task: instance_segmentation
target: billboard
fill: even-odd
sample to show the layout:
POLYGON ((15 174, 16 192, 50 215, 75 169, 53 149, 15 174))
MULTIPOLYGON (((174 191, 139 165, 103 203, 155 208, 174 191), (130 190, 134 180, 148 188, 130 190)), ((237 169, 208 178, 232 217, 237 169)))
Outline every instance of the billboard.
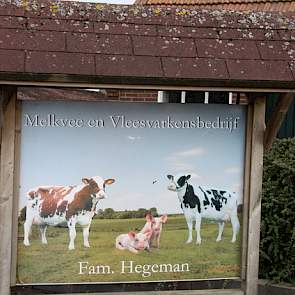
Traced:
POLYGON ((103 283, 194 280, 220 278, 240 278, 241 234, 241 214, 239 209, 242 204, 244 167, 246 107, 235 105, 125 103, 75 102, 58 101, 23 101, 22 107, 21 154, 20 170, 17 284, 94 283, 103 283))

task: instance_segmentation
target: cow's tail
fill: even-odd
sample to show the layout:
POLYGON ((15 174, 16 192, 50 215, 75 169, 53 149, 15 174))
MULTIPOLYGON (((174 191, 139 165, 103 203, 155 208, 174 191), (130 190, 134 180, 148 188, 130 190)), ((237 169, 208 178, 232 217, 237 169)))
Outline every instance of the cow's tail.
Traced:
POLYGON ((233 198, 234 198, 233 205, 226 213, 225 216, 225 220, 226 220, 230 221, 232 216, 235 215, 237 215, 241 210, 241 206, 243 203, 243 201, 239 194, 235 193, 237 192, 232 192, 231 194, 230 192, 230 197, 233 198))
POLYGON ((239 194, 235 192, 233 192, 232 195, 233 198, 234 196, 236 203, 237 207, 238 206, 243 204, 243 201, 242 194, 239 194))

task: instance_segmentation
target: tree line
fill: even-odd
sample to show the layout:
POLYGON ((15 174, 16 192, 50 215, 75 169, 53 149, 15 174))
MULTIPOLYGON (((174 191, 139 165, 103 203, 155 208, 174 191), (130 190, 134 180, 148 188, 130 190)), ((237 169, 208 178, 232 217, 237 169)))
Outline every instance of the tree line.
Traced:
MULTIPOLYGON (((99 209, 97 213, 94 218, 101 219, 119 219, 140 218, 145 218, 145 217, 147 213, 151 213, 154 217, 158 216, 157 208, 153 207, 149 209, 141 208, 137 210, 133 210, 115 211, 113 208, 99 209)), ((26 217, 26 207, 23 207, 20 212, 19 217, 19 221, 25 221, 26 217)))
POLYGON ((158 216, 157 208, 153 207, 149 209, 141 208, 137 210, 133 210, 115 211, 114 209, 110 208, 103 209, 99 209, 95 218, 102 219, 120 219, 139 218, 145 218, 145 217, 147 213, 151 213, 154 217, 158 216))

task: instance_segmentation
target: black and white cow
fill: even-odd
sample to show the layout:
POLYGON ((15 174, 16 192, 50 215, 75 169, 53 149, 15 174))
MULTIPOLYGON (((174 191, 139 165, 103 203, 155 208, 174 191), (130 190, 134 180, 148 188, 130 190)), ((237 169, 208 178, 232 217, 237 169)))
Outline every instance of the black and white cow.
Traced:
POLYGON ((200 230, 202 217, 203 218, 217 221, 219 226, 219 232, 216 241, 220 241, 222 236, 225 221, 231 221, 233 231, 232 242, 233 244, 235 242, 240 226, 237 214, 238 201, 238 197, 236 193, 225 190, 203 188, 203 186, 194 186, 188 183, 191 176, 189 175, 179 175, 175 176, 171 175, 167 175, 170 182, 168 189, 177 193, 181 206, 185 216, 189 232, 187 243, 192 243, 192 235, 193 223, 195 220, 195 227, 197 235, 196 243, 201 245, 201 239, 200 230))

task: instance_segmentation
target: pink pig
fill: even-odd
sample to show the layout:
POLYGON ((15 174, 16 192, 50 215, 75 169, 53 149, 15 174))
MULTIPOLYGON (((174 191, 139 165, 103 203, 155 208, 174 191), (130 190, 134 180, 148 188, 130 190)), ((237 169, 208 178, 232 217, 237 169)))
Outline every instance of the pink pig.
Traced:
POLYGON ((152 235, 152 231, 148 231, 144 233, 136 233, 132 231, 131 231, 127 234, 123 234, 119 235, 116 239, 116 243, 115 244, 117 249, 122 250, 123 250, 127 249, 133 253, 137 253, 142 250, 146 250, 148 251, 150 250, 150 246, 149 242, 152 235))
POLYGON ((157 242, 157 247, 160 248, 160 239, 162 228, 162 224, 167 222, 168 217, 166 216, 168 215, 164 215, 160 217, 153 217, 151 213, 148 213, 146 216, 146 223, 140 232, 142 233, 151 232, 152 232, 152 236, 151 234, 149 241, 150 248, 152 245, 152 243, 155 238, 157 242))

